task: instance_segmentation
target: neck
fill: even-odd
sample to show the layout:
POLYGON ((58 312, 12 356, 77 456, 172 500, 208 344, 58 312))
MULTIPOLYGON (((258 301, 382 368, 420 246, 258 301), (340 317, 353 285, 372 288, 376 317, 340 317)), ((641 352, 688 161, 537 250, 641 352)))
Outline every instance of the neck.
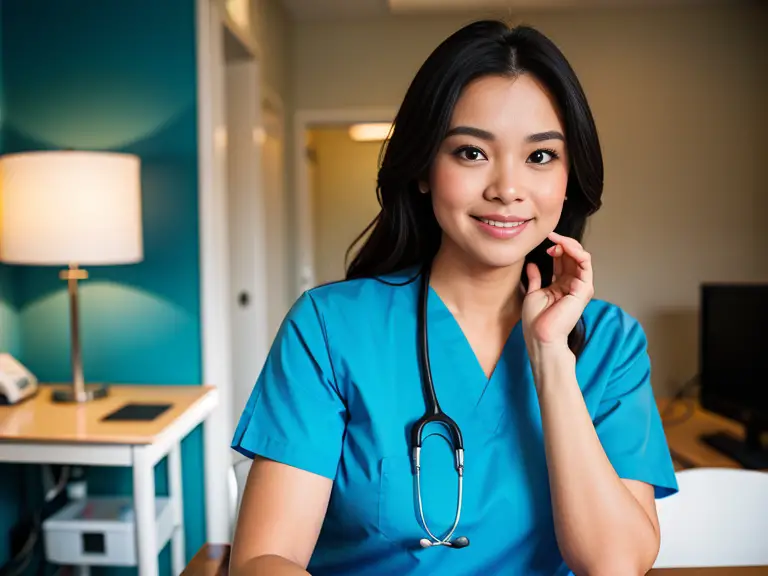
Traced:
POLYGON ((452 248, 444 241, 432 264, 430 279, 430 284, 454 315, 481 322, 516 321, 520 317, 522 302, 520 284, 523 262, 501 268, 488 266, 471 260, 457 248, 452 248))

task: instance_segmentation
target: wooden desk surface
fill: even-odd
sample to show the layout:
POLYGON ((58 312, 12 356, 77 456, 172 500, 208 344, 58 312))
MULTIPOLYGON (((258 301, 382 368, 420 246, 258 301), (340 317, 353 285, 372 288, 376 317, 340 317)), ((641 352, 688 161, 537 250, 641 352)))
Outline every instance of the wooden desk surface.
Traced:
POLYGON ((215 388, 208 386, 163 386, 141 385, 137 386, 111 385, 107 397, 83 404, 54 403, 51 399, 52 386, 43 385, 35 397, 14 406, 0 406, 0 441, 65 442, 123 444, 151 444, 159 434, 191 407, 204 399, 206 395, 215 393, 215 388), (102 418, 128 403, 149 404, 171 404, 170 408, 152 421, 113 421, 101 422, 102 418))
POLYGON ((703 410, 696 400, 690 399, 679 400, 670 406, 670 400, 662 398, 657 401, 658 410, 662 415, 665 433, 671 454, 679 468, 712 467, 741 468, 740 464, 709 446, 700 439, 701 435, 719 432, 728 432, 739 438, 744 438, 744 428, 734 421, 703 410))
MULTIPOLYGON (((183 572, 181 576, 227 576, 230 550, 230 546, 225 544, 214 545, 206 544, 198 552, 183 572)), ((699 568, 654 569, 648 573, 652 576, 768 576, 768 566, 760 567, 751 567, 699 568)))

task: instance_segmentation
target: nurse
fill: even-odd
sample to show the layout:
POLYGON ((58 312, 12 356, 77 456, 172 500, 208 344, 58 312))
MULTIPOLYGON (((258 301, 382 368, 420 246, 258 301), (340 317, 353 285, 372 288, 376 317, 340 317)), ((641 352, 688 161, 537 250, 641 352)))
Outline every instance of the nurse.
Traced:
POLYGON ((614 304, 593 299, 593 261, 580 242, 587 219, 602 205, 603 165, 596 127, 578 79, 557 46, 534 29, 484 20, 457 31, 436 48, 415 76, 400 108, 377 177, 381 211, 362 236, 344 281, 311 289, 299 297, 283 322, 238 425, 232 448, 253 459, 234 536, 231 564, 232 574, 312 575, 484 575, 643 574, 653 566, 660 539, 654 501, 677 491, 673 467, 652 392, 645 334, 638 322, 614 304), (412 429, 429 408, 428 375, 441 409, 461 431, 432 422, 423 429, 418 469, 413 459, 412 429), (427 353, 422 357, 421 295, 424 295, 427 353), (457 441, 463 444, 463 463, 456 456, 457 441))

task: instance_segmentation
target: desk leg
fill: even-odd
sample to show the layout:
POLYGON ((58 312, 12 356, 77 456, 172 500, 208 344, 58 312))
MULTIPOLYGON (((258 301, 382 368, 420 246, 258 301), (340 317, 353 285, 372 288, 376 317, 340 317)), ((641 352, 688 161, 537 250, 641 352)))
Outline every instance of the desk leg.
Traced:
POLYGON ((185 538, 183 508, 182 473, 180 449, 180 444, 176 443, 171 449, 168 455, 169 493, 174 511, 174 530, 172 536, 172 570, 175 575, 181 574, 185 567, 185 538))
POLYGON ((138 570, 139 576, 158 576, 159 569, 158 562, 157 529, 156 525, 154 467, 148 451, 145 446, 134 446, 133 451, 133 493, 134 503, 137 553, 138 557, 138 570))

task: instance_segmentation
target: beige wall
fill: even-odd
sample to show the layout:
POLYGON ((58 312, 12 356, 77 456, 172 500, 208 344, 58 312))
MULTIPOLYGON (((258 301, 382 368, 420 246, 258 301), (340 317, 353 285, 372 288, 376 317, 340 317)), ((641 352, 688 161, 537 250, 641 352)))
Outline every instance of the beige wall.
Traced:
POLYGON ((379 207, 376 197, 376 180, 381 142, 355 142, 349 137, 347 128, 335 127, 311 130, 309 137, 309 145, 312 155, 310 174, 312 193, 315 259, 317 282, 324 283, 342 279, 345 271, 345 254, 348 247, 377 214, 379 207))
MULTIPOLYGON (((559 44, 578 73, 592 105, 600 133, 606 167, 604 208, 593 220, 586 239, 587 248, 595 255, 597 296, 618 303, 642 321, 648 333, 657 390, 671 389, 696 371, 697 303, 699 282, 710 280, 768 279, 768 226, 762 225, 768 215, 768 190, 765 184, 765 134, 768 129, 768 75, 766 71, 768 12, 767 8, 711 8, 588 10, 521 15, 514 19, 538 26, 559 44)), ((296 23, 293 47, 293 84, 296 109, 397 106, 416 68, 439 41, 469 19, 462 17, 433 17, 345 23, 296 23)), ((340 208, 348 214, 357 203, 340 208)))

